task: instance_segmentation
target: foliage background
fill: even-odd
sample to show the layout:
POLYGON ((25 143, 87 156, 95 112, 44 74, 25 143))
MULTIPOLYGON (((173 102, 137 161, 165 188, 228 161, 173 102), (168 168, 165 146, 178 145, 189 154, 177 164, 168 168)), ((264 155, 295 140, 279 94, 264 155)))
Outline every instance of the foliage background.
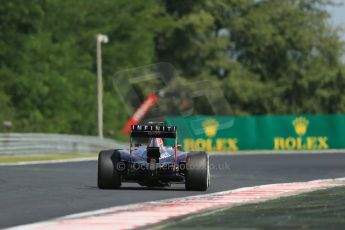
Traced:
MULTIPOLYGON (((44 132, 73 133, 95 135, 97 131, 95 37, 98 32, 109 35, 110 42, 103 46, 103 72, 105 83, 105 125, 106 136, 121 137, 120 130, 130 115, 123 111, 124 104, 118 96, 112 85, 111 78, 116 72, 156 62, 169 62, 177 68, 179 76, 191 81, 206 80, 219 81, 223 91, 232 108, 232 113, 238 115, 254 114, 345 113, 345 69, 342 60, 344 53, 344 45, 339 36, 341 30, 330 25, 328 21, 329 15, 324 8, 333 2, 328 0, 196 0, 134 0, 130 1, 122 0, 33 0, 29 1, 13 0, 0 0, 0 121, 13 121, 13 131, 26 132, 44 132)), ((208 114, 208 109, 204 104, 196 101, 193 114, 208 114)))

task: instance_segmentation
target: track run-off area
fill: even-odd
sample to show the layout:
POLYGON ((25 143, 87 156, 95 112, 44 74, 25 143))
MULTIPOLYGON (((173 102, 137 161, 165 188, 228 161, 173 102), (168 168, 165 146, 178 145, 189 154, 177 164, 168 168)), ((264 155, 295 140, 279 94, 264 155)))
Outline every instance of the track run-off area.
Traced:
MULTIPOLYGON (((68 215, 112 207, 113 209, 119 206, 176 198, 181 202, 189 196, 197 196, 237 189, 236 191, 244 191, 239 188, 270 184, 297 182, 345 177, 345 153, 304 154, 295 154, 239 155, 214 155, 210 156, 211 170, 211 185, 207 192, 190 192, 184 191, 184 185, 174 185, 170 188, 158 189, 150 189, 134 184, 124 184, 120 190, 99 190, 96 185, 97 173, 97 162, 94 160, 78 162, 69 162, 49 164, 41 164, 10 166, 0 166, 0 203, 1 207, 0 222, 0 228, 4 228, 44 221, 68 215)), ((328 187, 341 185, 342 181, 322 182, 309 182, 309 187, 301 187, 304 183, 295 183, 292 187, 288 185, 283 189, 275 187, 276 196, 306 191, 319 187, 328 187)), ((212 208, 211 205, 203 208, 212 208)))

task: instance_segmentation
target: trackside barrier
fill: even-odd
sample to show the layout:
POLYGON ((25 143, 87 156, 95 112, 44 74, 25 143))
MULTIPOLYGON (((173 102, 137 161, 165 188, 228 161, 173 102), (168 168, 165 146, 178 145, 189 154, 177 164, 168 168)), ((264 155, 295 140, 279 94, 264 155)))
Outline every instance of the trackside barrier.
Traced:
POLYGON ((260 150, 283 151, 296 151, 301 150, 308 151, 313 150, 323 151, 331 149, 345 149, 345 115, 341 114, 335 114, 333 115, 287 115, 243 116, 198 116, 176 117, 167 117, 166 120, 167 125, 173 125, 177 126, 178 136, 178 142, 183 145, 185 151, 233 152, 244 150, 260 150))
POLYGON ((74 135, 54 134, 32 133, 0 133, 0 154, 38 154, 61 153, 96 153, 103 149, 118 148, 122 148, 126 146, 111 139, 104 139, 101 141, 98 137, 90 136, 74 135))

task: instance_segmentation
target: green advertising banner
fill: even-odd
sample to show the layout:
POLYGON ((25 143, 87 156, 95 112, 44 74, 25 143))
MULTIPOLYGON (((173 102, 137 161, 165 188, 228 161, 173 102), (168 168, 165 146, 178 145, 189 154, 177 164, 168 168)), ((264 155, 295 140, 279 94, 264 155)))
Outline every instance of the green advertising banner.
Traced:
POLYGON ((178 128, 178 141, 183 147, 185 151, 209 151, 213 152, 228 151, 253 150, 315 150, 338 149, 345 149, 345 115, 287 115, 275 116, 271 115, 263 116, 199 116, 177 117, 167 117, 165 122, 169 125, 176 125, 178 128))

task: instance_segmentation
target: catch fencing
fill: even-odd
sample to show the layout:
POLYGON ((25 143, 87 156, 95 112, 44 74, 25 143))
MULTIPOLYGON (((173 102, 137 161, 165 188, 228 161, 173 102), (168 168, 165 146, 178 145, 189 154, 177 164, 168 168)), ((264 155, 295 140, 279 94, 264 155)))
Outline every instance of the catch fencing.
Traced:
POLYGON ((55 134, 31 133, 0 133, 0 155, 7 154, 36 154, 73 153, 97 153, 103 149, 110 149, 121 148, 125 147, 125 144, 106 138, 101 141, 98 137, 90 136, 75 135, 55 134))

